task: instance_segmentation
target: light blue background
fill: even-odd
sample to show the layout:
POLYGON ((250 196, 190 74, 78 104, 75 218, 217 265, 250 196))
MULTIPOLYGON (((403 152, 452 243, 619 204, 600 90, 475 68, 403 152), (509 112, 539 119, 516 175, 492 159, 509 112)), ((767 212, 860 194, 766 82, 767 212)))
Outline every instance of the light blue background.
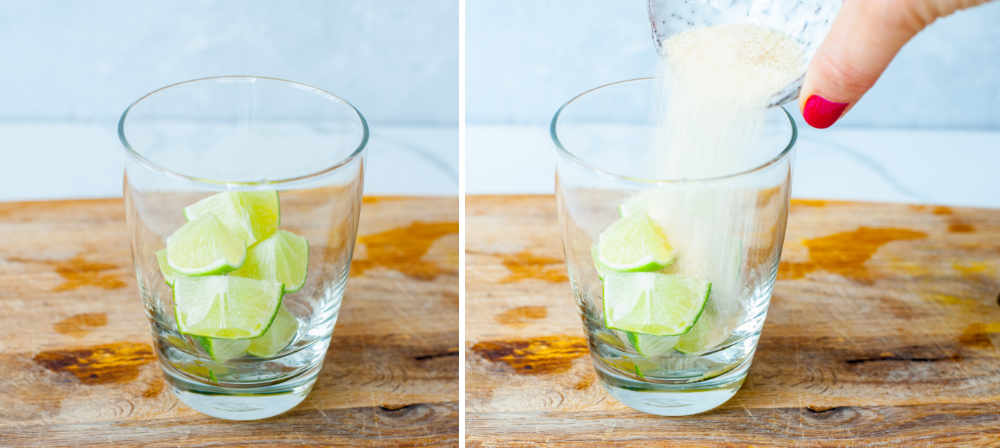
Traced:
MULTIPOLYGON (((654 74, 656 57, 651 39, 645 0, 545 0, 523 1, 497 0, 470 0, 468 6, 468 87, 470 124, 546 124, 557 107, 574 95, 588 88, 611 81, 654 74)), ((875 87, 837 127, 875 127, 961 129, 1000 129, 1000 1, 958 13, 932 25, 904 48, 875 87)))
POLYGON ((5 157, 0 166, 0 200, 120 196, 123 153, 114 131, 120 114, 133 101, 151 90, 179 81, 219 74, 267 75, 299 81, 331 91, 354 103, 368 119, 371 129, 365 192, 372 194, 456 194, 458 190, 458 0, 292 0, 199 0, 168 1, 98 0, 3 1, 0 16, 0 147, 5 157))
POLYGON ((74 1, 4 1, 0 21, 0 46, 4 68, 0 72, 0 120, 42 120, 114 122, 127 104, 150 90, 181 80, 220 74, 256 74, 288 78, 327 89, 352 101, 375 123, 450 125, 457 124, 457 68, 458 9, 456 0, 299 1, 138 1, 130 0, 74 1))

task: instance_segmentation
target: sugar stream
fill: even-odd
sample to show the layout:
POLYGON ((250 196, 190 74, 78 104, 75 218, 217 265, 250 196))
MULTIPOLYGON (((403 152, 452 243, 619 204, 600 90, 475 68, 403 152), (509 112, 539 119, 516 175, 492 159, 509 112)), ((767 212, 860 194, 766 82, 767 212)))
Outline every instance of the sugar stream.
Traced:
MULTIPOLYGON (((687 31, 665 41, 658 76, 658 122, 653 140, 657 176, 662 179, 703 179, 730 175, 751 169, 764 163, 776 154, 776 149, 761 144, 768 103, 772 95, 796 79, 803 65, 801 46, 782 33, 754 25, 726 24, 687 31)), ((713 327, 708 333, 727 336, 746 316, 746 299, 754 294, 755 283, 744 260, 754 240, 748 236, 760 232, 756 198, 759 190, 768 186, 748 184, 746 179, 732 179, 674 185, 642 193, 651 196, 648 212, 663 228, 678 254, 677 271, 712 281, 712 299, 700 324, 713 327)))

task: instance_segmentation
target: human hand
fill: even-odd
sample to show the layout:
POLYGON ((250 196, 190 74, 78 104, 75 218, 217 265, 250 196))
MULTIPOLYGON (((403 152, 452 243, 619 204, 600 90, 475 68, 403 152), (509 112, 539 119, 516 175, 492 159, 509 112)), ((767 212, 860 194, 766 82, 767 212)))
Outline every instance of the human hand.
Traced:
POLYGON ((938 18, 946 16, 956 11, 985 3, 990 0, 845 0, 829 32, 811 62, 800 93, 799 104, 805 121, 815 128, 826 128, 831 126, 863 96, 875 83, 902 46, 915 35, 938 18))

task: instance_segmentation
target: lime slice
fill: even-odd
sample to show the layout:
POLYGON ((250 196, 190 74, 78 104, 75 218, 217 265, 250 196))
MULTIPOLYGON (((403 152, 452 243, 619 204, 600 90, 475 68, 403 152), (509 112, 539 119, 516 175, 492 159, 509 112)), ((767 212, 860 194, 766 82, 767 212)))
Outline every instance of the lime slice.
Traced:
POLYGON ((594 265, 599 278, 602 279, 605 277, 608 272, 613 272, 615 271, 604 265, 600 260, 598 254, 598 250, 597 245, 593 245, 591 249, 591 253, 594 265))
POLYGON ((679 336, 658 336, 632 332, 626 332, 629 341, 632 346, 640 355, 649 357, 662 356, 672 352, 674 347, 678 343, 679 336))
POLYGON ((202 277, 177 277, 174 286, 174 297, 175 317, 180 331, 190 335, 226 339, 246 339, 258 337, 266 332, 277 313, 283 294, 281 282, 258 280, 229 276, 206 276, 202 277))
POLYGON ((281 282, 284 286, 286 293, 296 292, 304 285, 307 273, 309 247, 306 239, 288 231, 278 230, 272 235, 249 249, 247 260, 240 269, 234 271, 231 275, 262 280, 271 280, 281 282))
POLYGON ((666 237, 655 223, 647 216, 643 214, 624 217, 613 223, 600 234, 598 240, 598 260, 603 266, 616 271, 630 272, 643 271, 655 271, 663 269, 672 263, 675 257, 674 251, 668 242, 666 237))
POLYGON ((679 352, 687 354, 693 354, 704 353, 721 344, 729 337, 730 329, 725 325, 725 321, 713 307, 708 306, 692 329, 687 334, 681 335, 675 348, 679 352))
POLYGON ((704 307, 711 289, 711 283, 699 279, 673 274, 647 273, 609 273, 604 280, 604 309, 606 326, 610 328, 656 336, 680 335, 686 333, 697 321, 704 307))
POLYGON ((189 220, 195 220, 206 215, 215 215, 233 233, 246 242, 246 246, 250 246, 274 233, 280 222, 280 210, 277 190, 260 190, 258 191, 230 191, 219 193, 201 200, 185 208, 184 215, 189 220))
POLYGON ((167 249, 161 249, 155 253, 158 265, 161 272, 167 285, 172 287, 175 278, 184 274, 181 274, 170 267, 167 261, 167 249))
POLYGON ((278 353, 287 346, 294 338, 298 329, 299 324, 296 318, 283 306, 281 306, 273 322, 267 332, 261 336, 250 341, 248 350, 249 354, 259 357, 272 357, 278 353))
POLYGON ((212 359, 219 362, 223 362, 243 356, 247 352, 247 348, 251 345, 251 341, 246 339, 219 339, 200 336, 193 336, 194 340, 205 349, 212 359))
POLYGON ((660 365, 652 360, 640 358, 619 358, 615 359, 609 358, 602 358, 604 362, 624 373, 633 373, 639 378, 644 379, 649 373, 653 373, 660 369, 660 365))
POLYGON ((661 372, 663 370, 663 366, 659 363, 652 359, 644 358, 637 358, 632 360, 634 365, 634 371, 637 377, 641 379, 645 379, 651 376, 655 376, 657 372, 661 372))
POLYGON ((241 239, 234 235, 213 215, 207 215, 186 223, 167 238, 167 266, 178 273, 186 275, 200 275, 224 273, 240 267, 246 258, 246 247, 241 239))

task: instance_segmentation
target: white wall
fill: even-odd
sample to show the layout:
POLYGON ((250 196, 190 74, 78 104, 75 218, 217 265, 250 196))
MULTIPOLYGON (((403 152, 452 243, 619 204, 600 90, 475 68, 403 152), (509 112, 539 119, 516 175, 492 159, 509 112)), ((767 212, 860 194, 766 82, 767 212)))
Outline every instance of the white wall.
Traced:
POLYGON ((98 121, 111 124, 131 101, 153 89, 177 81, 216 74, 262 74, 292 79, 330 90, 354 102, 375 123, 454 125, 457 121, 457 47, 458 13, 456 0, 394 0, 360 1, 352 0, 242 1, 230 0, 140 1, 118 0, 88 1, 37 0, 4 2, 0 16, 0 57, 3 61, 0 79, 0 120, 98 121))
MULTIPOLYGON (((650 35, 645 0, 544 0, 522 1, 498 0, 470 0, 468 8, 469 118, 471 124, 545 124, 559 105, 580 91, 606 82, 653 74, 655 70, 655 53, 650 35)), ((933 25, 903 49, 879 83, 838 126, 843 127, 875 127, 999 129, 1000 123, 1000 1, 971 10, 960 12, 933 25)))
POLYGON ((62 0, 3 1, 0 10, 0 141, 0 200, 117 196, 121 194, 122 151, 114 131, 120 114, 128 104, 151 90, 178 81, 219 74, 250 74, 276 76, 315 85, 348 99, 364 113, 371 127, 365 192, 373 194, 457 194, 458 169, 457 121, 458 35, 458 4, 456 0, 282 0, 84 1, 62 0))

